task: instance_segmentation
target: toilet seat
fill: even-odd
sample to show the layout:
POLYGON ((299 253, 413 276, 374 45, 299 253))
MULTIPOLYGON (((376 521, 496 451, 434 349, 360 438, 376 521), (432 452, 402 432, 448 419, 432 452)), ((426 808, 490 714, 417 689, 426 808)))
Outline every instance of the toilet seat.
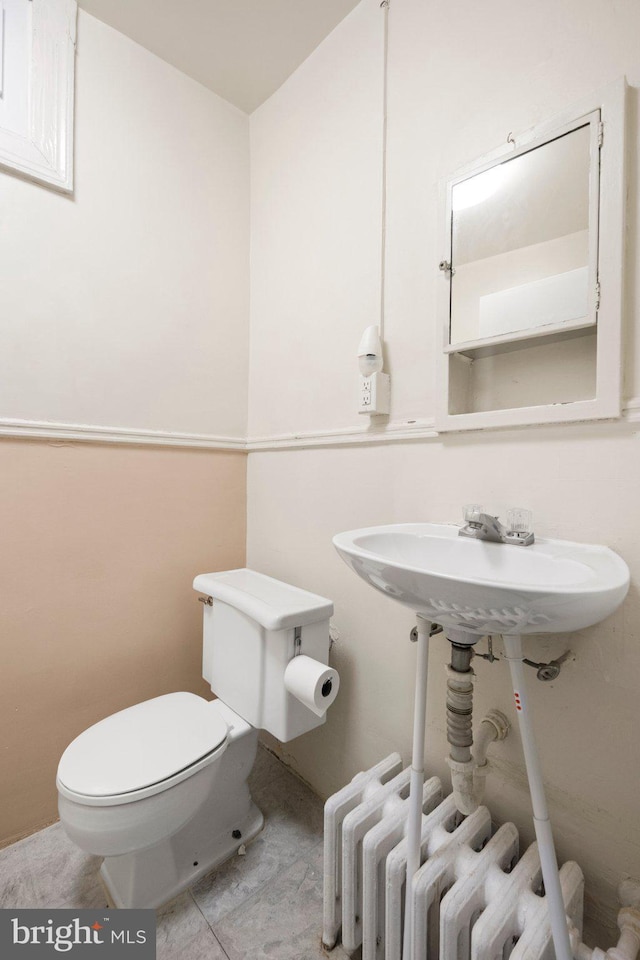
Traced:
POLYGON ((161 792, 189 777, 213 761, 225 751, 229 728, 216 704, 190 693, 180 692, 157 697, 120 711, 88 728, 67 747, 59 763, 57 779, 58 791, 70 800, 92 806, 101 806, 132 802, 161 792))

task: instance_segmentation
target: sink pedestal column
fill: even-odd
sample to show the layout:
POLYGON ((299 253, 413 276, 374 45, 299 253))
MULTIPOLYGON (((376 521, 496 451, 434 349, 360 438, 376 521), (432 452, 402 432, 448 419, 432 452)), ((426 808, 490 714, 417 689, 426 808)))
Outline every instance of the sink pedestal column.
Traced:
POLYGON ((413 877, 420 867, 422 818, 422 799, 424 779, 424 754, 426 719, 426 706, 428 667, 428 649, 432 626, 431 621, 417 614, 417 653, 412 754, 410 782, 410 795, 407 834, 407 852, 403 954, 403 960, 410 960, 412 953, 411 935, 412 927, 412 905, 411 886, 413 877))
POLYGON ((556 856, 544 789, 542 775, 526 695, 523 661, 524 656, 521 637, 504 635, 503 639, 505 648, 505 655, 510 667, 517 713, 532 803, 534 823, 550 920, 556 960, 573 960, 556 856))
MULTIPOLYGON (((413 923, 412 910, 412 881, 421 865, 422 801, 424 778, 424 751, 425 743, 429 640, 431 636, 442 632, 442 627, 432 622, 430 618, 418 613, 416 617, 415 639, 417 648, 412 755, 409 807, 407 829, 407 854, 404 923, 402 960, 412 960, 413 955, 412 932, 413 923)), ((468 668, 469 662, 464 656, 464 646, 469 648, 481 637, 458 630, 449 630, 446 637, 453 643, 460 644, 460 650, 468 668)))

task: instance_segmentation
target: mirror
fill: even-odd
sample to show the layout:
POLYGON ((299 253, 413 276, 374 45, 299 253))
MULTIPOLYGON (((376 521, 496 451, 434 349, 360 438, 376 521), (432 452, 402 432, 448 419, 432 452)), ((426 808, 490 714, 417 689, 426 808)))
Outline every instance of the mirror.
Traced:
POLYGON ((449 343, 453 349, 479 342, 501 342, 595 324, 596 317, 588 291, 595 286, 595 263, 591 263, 593 247, 589 237, 596 234, 597 204, 597 177, 594 184, 590 160, 594 135, 592 128, 599 118, 596 114, 569 131, 486 167, 473 175, 452 182, 450 197, 451 224, 450 315, 449 343))
POLYGON ((624 261, 626 81, 624 77, 521 133, 509 134, 495 150, 440 182, 441 247, 437 286, 440 335, 436 355, 436 431, 443 432, 614 418, 620 416, 622 375, 622 301, 624 261))

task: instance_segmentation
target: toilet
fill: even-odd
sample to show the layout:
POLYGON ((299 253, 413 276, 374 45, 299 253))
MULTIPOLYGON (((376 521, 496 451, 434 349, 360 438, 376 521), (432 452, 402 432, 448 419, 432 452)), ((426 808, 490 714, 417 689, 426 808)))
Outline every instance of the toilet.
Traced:
POLYGON ((219 699, 210 701, 189 692, 171 693, 134 705, 102 720, 81 733, 66 749, 58 765, 57 782, 60 820, 69 838, 86 852, 104 857, 100 872, 111 906, 154 908, 165 903, 248 844, 262 828, 263 817, 250 796, 247 780, 256 756, 259 729, 267 731, 284 743, 326 722, 326 708, 334 701, 339 681, 336 673, 326 668, 329 652, 329 622, 334 605, 327 599, 245 568, 196 576, 193 585, 203 603, 203 675, 219 699), (317 662, 317 672, 324 671, 319 704, 290 692, 287 669, 297 655, 317 662))

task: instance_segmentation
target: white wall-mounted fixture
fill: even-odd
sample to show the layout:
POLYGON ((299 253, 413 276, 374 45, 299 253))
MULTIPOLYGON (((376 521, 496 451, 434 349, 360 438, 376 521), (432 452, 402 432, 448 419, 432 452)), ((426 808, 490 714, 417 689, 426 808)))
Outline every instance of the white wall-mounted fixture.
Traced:
POLYGON ((76 0, 0 0, 0 10, 5 40, 0 50, 0 65, 2 69, 2 88, 0 92, 0 166, 67 192, 73 190, 73 148, 74 70, 77 6, 76 0))
POLYGON ((390 377, 382 372, 383 364, 382 345, 377 325, 371 325, 365 329, 358 350, 358 360, 360 373, 359 382, 359 395, 358 412, 370 415, 384 415, 389 413, 390 401, 390 377))
POLYGON ((360 373, 364 377, 368 377, 377 372, 381 372, 383 367, 382 346, 377 325, 372 325, 366 328, 360 342, 358 350, 358 357, 360 373))

